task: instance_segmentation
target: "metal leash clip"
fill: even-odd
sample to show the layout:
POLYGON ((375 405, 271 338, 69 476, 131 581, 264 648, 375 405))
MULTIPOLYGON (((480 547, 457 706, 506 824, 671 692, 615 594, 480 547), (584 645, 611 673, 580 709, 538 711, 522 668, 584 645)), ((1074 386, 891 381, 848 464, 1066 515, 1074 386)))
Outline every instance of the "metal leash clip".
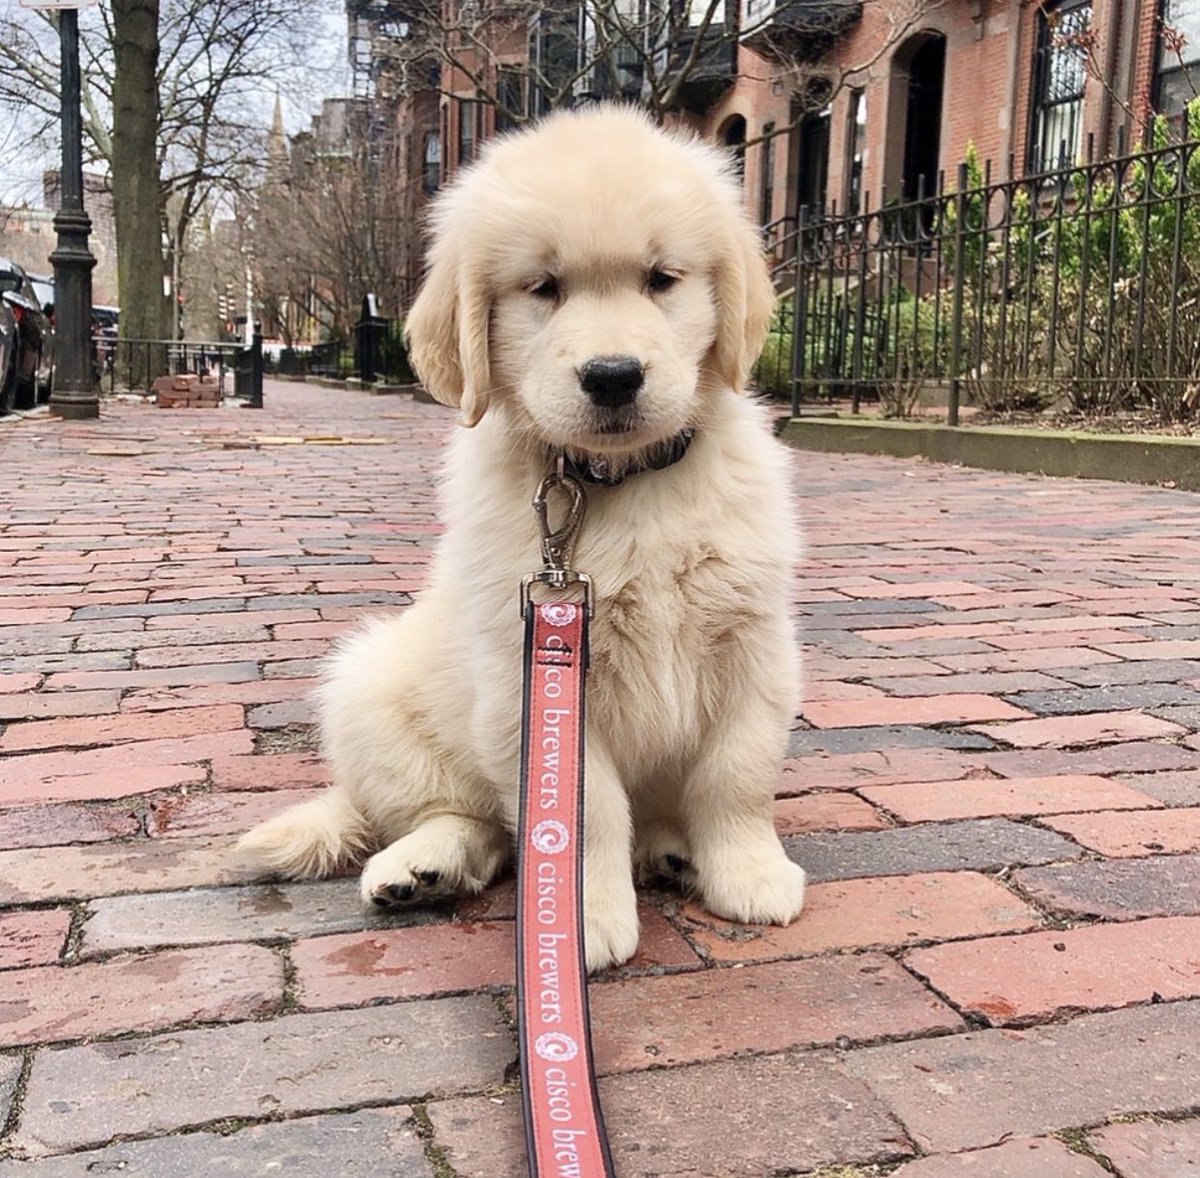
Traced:
POLYGON ((570 568, 576 540, 585 515, 586 501, 583 488, 579 481, 565 473, 565 457, 561 452, 557 457, 554 469, 541 480, 533 497, 532 505, 538 518, 544 569, 527 575, 522 579, 520 595, 520 612, 524 617, 529 609, 531 588, 535 583, 544 584, 557 591, 563 591, 574 585, 582 585, 584 592, 584 601, 589 620, 594 612, 594 593, 590 576, 570 568), (564 492, 567 498, 565 518, 556 529, 550 523, 550 495, 555 489, 564 492))

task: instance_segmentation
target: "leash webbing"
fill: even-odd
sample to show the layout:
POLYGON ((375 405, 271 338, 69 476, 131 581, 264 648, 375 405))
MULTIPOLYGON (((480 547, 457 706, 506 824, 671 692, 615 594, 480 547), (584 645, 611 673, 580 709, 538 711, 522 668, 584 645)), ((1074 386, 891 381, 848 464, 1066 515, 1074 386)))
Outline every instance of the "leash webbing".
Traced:
POLYGON ((517 995, 523 1114, 531 1178, 573 1175, 577 1178, 612 1178, 614 1170, 598 1097, 592 1058, 582 930, 584 722, 588 608, 583 605, 559 602, 526 607, 520 814, 518 838, 517 995))

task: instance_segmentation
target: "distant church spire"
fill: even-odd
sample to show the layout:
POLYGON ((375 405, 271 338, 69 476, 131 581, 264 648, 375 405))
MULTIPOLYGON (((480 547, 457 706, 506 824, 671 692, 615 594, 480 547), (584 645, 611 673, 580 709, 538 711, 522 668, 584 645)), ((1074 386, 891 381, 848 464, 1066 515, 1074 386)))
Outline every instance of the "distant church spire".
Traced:
POLYGON ((281 178, 287 171, 289 154, 287 136, 284 126, 281 97, 277 90, 275 101, 273 120, 267 143, 266 161, 268 178, 281 178))

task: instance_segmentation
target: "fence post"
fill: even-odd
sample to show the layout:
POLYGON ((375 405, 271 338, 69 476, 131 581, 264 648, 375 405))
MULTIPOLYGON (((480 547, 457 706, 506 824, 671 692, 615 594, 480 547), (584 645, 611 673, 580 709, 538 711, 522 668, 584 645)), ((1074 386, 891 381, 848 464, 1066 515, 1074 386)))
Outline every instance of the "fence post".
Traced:
POLYGON ((955 249, 951 336, 951 377, 948 404, 948 424, 956 427, 959 423, 959 403, 960 399, 964 284, 965 280, 965 224, 967 204, 966 191, 968 180, 968 165, 964 162, 959 165, 955 207, 956 211, 954 241, 955 249))
MULTIPOLYGON (((864 248, 859 250, 858 280, 854 316, 854 330, 855 334, 851 359, 851 415, 858 415, 861 410, 862 388, 862 371, 864 336, 866 328, 866 289, 868 273, 867 250, 864 248)), ((863 203, 864 247, 871 210, 869 196, 864 195, 863 203)), ((882 267, 879 275, 882 281, 882 267)))
POLYGON ((805 376, 805 351, 807 308, 807 278, 805 267, 806 232, 808 228, 809 210, 807 205, 802 205, 799 211, 797 230, 795 269, 795 286, 793 298, 792 349, 791 364, 791 415, 794 419, 800 415, 801 385, 805 376))
POLYGON ((249 407, 259 409, 263 408, 263 382, 264 376, 263 349, 261 323, 256 322, 254 326, 254 333, 251 346, 252 350, 252 374, 249 403, 249 407))

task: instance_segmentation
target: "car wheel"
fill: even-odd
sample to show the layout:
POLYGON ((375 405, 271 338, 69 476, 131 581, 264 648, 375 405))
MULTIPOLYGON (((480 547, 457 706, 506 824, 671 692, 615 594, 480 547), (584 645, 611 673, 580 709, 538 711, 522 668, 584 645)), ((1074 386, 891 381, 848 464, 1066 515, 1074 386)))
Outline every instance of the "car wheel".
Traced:
MULTIPOLYGON (((18 374, 15 383, 15 403, 17 408, 23 410, 35 408, 36 402, 37 380, 37 365, 35 364, 30 370, 28 377, 22 380, 18 374)), ((16 368, 20 368, 19 362, 16 368)))
POLYGON ((0 415, 5 415, 12 411, 15 401, 15 352, 10 350, 7 368, 0 383, 0 415))

